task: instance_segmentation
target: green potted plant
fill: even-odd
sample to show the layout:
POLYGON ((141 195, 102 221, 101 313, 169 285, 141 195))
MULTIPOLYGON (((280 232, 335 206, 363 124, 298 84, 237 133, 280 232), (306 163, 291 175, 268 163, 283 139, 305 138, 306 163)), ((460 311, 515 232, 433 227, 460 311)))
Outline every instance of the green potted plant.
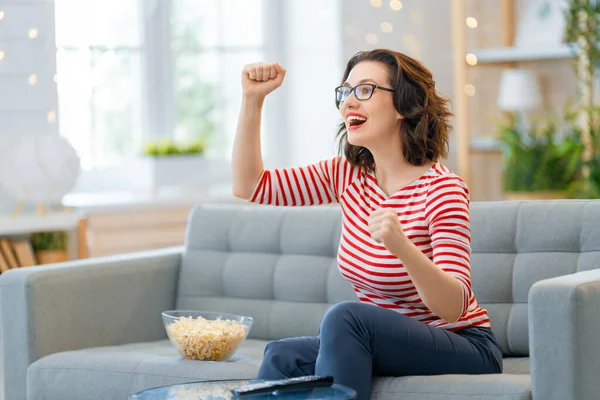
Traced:
POLYGON ((504 161, 503 186, 506 200, 532 200, 566 198, 572 185, 576 180, 581 158, 582 147, 578 132, 569 126, 561 133, 558 125, 558 119, 552 116, 540 123, 534 124, 525 132, 518 129, 514 118, 500 127, 500 140, 502 144, 504 161))
POLYGON ((205 180, 209 167, 208 161, 205 157, 206 147, 206 141, 201 139, 180 143, 167 139, 153 141, 149 141, 145 143, 142 156, 137 160, 134 172, 134 185, 155 189, 166 186, 198 186, 205 180))
MULTIPOLYGON (((592 199, 600 198, 600 108, 592 108, 587 110, 588 118, 583 120, 589 122, 587 129, 592 146, 592 158, 588 160, 589 155, 584 155, 587 142, 581 141, 582 154, 577 175, 577 180, 572 183, 569 189, 570 197, 583 199, 587 198, 592 199)), ((574 130, 580 138, 586 128, 582 125, 579 112, 572 114, 571 123, 574 130)))
POLYGON ((187 155, 201 156, 205 153, 206 147, 206 142, 200 139, 183 143, 177 143, 170 139, 162 139, 164 140, 146 141, 143 151, 144 156, 153 157, 159 157, 187 155))
POLYGON ((562 121, 566 127, 560 130, 556 118, 551 118, 542 126, 535 126, 527 132, 518 132, 513 120, 501 127, 501 139, 504 149, 504 187, 507 199, 593 198, 600 198, 600 108, 594 95, 594 83, 597 71, 600 66, 600 2, 588 0, 571 0, 565 12, 566 26, 565 34, 566 40, 574 45, 575 55, 574 70, 578 78, 577 101, 574 107, 569 105, 562 121))
POLYGON ((68 261, 68 234, 63 231, 54 231, 52 232, 39 232, 33 233, 30 237, 30 241, 36 257, 38 264, 47 264, 68 261))
MULTIPOLYGON (((173 130, 165 133, 164 137, 144 142, 132 169, 132 186, 145 190, 149 189, 155 191, 161 187, 189 188, 195 191, 206 183, 209 176, 211 164, 206 157, 206 152, 210 145, 221 138, 215 135, 217 125, 216 119, 223 106, 219 100, 219 92, 214 83, 209 82, 195 64, 186 62, 176 62, 174 74, 174 93, 177 106, 173 130)), ((177 34, 185 40, 191 40, 190 44, 195 42, 198 36, 192 31, 187 31, 177 34)))
POLYGON ((579 133, 583 149, 581 156, 580 170, 578 182, 572 185, 571 192, 574 197, 583 198, 600 198, 600 173, 598 164, 600 151, 599 106, 596 99, 594 87, 598 69, 600 65, 600 3, 593 0, 570 0, 565 13, 566 25, 565 35, 567 40, 575 45, 576 52, 574 67, 578 80, 578 101, 577 117, 572 121, 579 133))

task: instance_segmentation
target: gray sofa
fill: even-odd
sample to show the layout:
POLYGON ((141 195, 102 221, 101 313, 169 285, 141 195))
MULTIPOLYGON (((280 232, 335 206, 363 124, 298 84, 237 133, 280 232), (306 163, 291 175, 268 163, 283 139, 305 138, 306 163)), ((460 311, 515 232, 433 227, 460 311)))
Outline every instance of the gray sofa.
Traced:
MULTIPOLYGON (((336 207, 284 208, 245 205, 227 206, 214 205, 196 208, 191 215, 184 247, 13 270, 0 276, 1 320, 4 349, 6 400, 31 399, 122 399, 145 388, 188 381, 255 377, 267 341, 284 337, 315 334, 325 310, 336 302, 357 299, 336 268, 335 258, 340 228, 340 210, 336 207), (256 319, 249 338, 230 362, 197 362, 180 359, 166 337, 160 314, 169 309, 216 310, 249 315, 256 319)), ((505 373, 497 375, 380 377, 375 380, 372 399, 456 399, 551 400, 598 399, 600 388, 600 201, 552 201, 472 203, 472 282, 480 303, 488 310, 505 356, 505 373)))

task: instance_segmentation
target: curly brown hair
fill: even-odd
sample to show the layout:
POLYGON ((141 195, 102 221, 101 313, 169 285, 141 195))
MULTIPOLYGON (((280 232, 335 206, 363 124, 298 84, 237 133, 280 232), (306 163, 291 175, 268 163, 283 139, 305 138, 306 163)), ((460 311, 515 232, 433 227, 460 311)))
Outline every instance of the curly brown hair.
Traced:
MULTIPOLYGON (((451 126, 448 120, 453 115, 448 108, 449 99, 438 94, 435 89, 435 84, 431 72, 420 62, 404 54, 386 49, 375 50, 356 53, 348 62, 343 76, 342 83, 346 81, 351 71, 359 62, 366 61, 380 62, 388 67, 391 87, 394 89, 393 100, 396 109, 404 118, 401 124, 401 135, 403 155, 408 162, 417 166, 423 165, 428 161, 436 161, 447 156, 449 145, 449 133, 451 126)), ((339 154, 344 156, 352 165, 362 167, 370 170, 374 170, 374 158, 370 151, 364 147, 351 145, 347 139, 348 134, 345 123, 341 123, 337 134, 339 154)), ((336 108, 340 102, 336 100, 336 108)))

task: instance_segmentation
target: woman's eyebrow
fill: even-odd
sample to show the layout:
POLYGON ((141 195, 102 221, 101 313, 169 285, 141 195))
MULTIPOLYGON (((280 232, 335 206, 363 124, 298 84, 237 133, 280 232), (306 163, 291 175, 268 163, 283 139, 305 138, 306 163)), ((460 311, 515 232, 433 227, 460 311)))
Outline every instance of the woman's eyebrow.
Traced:
MULTIPOLYGON (((359 81, 358 84, 367 83, 372 83, 376 84, 375 80, 368 78, 367 78, 359 81)), ((347 82, 344 82, 343 86, 351 86, 349 82, 345 81, 347 82)))

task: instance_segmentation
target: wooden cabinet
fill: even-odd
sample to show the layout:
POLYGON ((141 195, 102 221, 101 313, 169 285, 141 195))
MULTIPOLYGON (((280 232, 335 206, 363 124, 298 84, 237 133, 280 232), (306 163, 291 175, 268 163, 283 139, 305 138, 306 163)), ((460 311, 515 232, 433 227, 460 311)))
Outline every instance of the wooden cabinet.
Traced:
POLYGON ((180 245, 184 242, 187 219, 192 207, 158 207, 137 211, 128 210, 94 214, 88 215, 87 228, 87 239, 90 257, 94 257, 180 245))

